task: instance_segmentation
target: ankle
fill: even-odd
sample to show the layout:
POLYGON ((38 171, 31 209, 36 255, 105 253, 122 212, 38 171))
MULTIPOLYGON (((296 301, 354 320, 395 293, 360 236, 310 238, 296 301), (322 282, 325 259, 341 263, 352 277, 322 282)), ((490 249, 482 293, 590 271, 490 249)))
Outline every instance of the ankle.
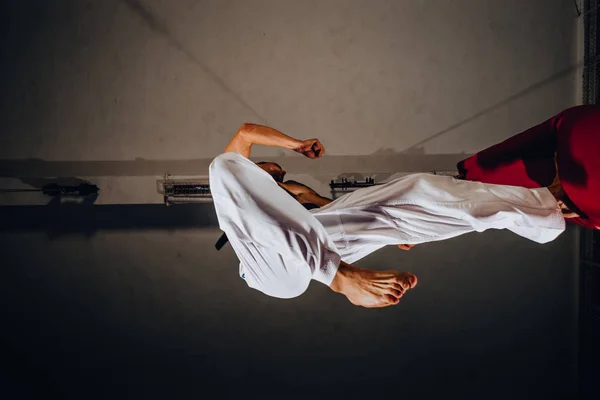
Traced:
POLYGON ((341 262, 335 275, 330 287, 334 292, 344 294, 345 289, 348 287, 348 283, 353 279, 351 277, 357 268, 347 263, 341 262))

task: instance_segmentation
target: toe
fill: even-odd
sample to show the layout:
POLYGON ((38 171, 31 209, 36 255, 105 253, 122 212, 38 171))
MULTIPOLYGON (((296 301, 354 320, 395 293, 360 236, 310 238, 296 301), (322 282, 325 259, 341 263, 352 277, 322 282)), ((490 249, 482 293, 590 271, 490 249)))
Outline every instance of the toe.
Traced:
POLYGON ((411 289, 415 287, 417 283, 417 277, 414 275, 410 273, 403 273, 395 278, 395 283, 400 285, 401 286, 403 290, 407 290, 411 289))
POLYGON ((407 281, 409 284, 411 289, 415 287, 417 284, 418 280, 416 276, 411 274, 407 277, 407 281))
POLYGON ((383 296, 386 303, 391 304, 397 304, 399 301, 399 299, 389 294, 386 294, 383 296))
POLYGON ((403 293, 407 290, 405 288, 406 284, 402 283, 400 280, 397 282, 393 282, 391 286, 392 288, 401 292, 402 293, 403 293))
POLYGON ((407 290, 411 288, 410 283, 407 277, 397 277, 395 282, 394 283, 401 287, 401 288, 403 291, 407 290))

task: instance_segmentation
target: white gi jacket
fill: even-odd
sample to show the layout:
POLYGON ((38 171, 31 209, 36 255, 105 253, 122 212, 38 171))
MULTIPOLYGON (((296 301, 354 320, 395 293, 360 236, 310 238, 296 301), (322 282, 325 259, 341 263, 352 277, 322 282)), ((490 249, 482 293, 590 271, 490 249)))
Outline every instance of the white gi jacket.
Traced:
POLYGON ((546 188, 530 189, 457 180, 450 177, 427 174, 412 174, 385 184, 353 191, 322 208, 308 211, 277 184, 269 174, 239 153, 229 152, 216 157, 210 165, 210 186, 220 227, 226 234, 240 261, 240 275, 249 286, 273 297, 290 298, 298 296, 304 292, 312 279, 330 286, 341 260, 352 263, 387 245, 414 244, 447 239, 475 231, 481 232, 490 229, 506 229, 538 243, 545 243, 555 239, 565 228, 565 222, 554 198, 546 188))

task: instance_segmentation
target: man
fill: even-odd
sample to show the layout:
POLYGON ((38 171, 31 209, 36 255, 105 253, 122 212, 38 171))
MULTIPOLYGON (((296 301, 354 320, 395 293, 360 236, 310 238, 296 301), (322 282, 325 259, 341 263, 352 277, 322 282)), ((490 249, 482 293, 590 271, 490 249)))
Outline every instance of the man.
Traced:
POLYGON ((311 280, 315 280, 346 296, 352 304, 367 307, 382 307, 397 304, 406 291, 415 287, 417 279, 412 273, 395 271, 372 271, 356 267, 351 264, 386 245, 415 244, 447 239, 475 231, 481 232, 490 229, 506 229, 540 243, 550 242, 564 231, 564 220, 555 198, 547 188, 530 189, 456 180, 450 177, 427 174, 413 174, 382 185, 356 190, 332 202, 302 190, 298 185, 282 183, 284 171, 276 165, 264 163, 259 166, 248 160, 252 144, 284 147, 296 151, 312 159, 321 157, 326 151, 318 139, 296 140, 272 128, 251 124, 244 124, 225 149, 225 153, 215 158, 210 167, 210 185, 220 227, 226 234, 240 262, 240 275, 249 286, 273 297, 290 298, 299 296, 306 290, 311 280), (309 212, 296 199, 321 203, 322 207, 309 212))
POLYGON ((457 168, 462 179, 497 184, 522 186, 528 188, 551 187, 561 204, 566 217, 571 221, 591 229, 600 229, 600 105, 580 105, 565 110, 547 120, 508 139, 459 162, 457 168))

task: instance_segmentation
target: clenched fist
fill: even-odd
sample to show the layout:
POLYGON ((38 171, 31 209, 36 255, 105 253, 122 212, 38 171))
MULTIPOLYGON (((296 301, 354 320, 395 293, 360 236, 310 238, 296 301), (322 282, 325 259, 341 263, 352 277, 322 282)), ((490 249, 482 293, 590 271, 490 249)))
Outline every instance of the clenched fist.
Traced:
POLYGON ((318 139, 309 139, 302 141, 300 146, 294 149, 294 151, 298 152, 311 159, 320 158, 325 152, 324 147, 318 139))

